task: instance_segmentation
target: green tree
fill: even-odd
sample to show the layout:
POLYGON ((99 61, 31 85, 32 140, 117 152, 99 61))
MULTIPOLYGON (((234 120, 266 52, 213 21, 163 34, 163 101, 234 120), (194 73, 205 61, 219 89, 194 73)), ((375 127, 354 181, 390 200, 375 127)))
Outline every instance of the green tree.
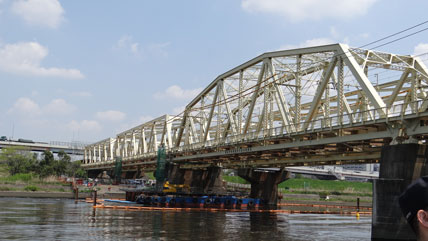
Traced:
POLYGON ((41 160, 40 161, 37 169, 36 172, 39 176, 39 178, 44 178, 55 174, 55 168, 54 170, 55 160, 53 154, 53 153, 47 150, 42 153, 43 159, 41 160))
POLYGON ((75 177, 83 178, 87 178, 88 175, 87 174, 86 170, 84 170, 84 169, 80 167, 80 168, 76 170, 75 177))
POLYGON ((87 175, 86 171, 82 168, 81 167, 81 162, 79 161, 75 161, 73 162, 69 162, 69 164, 66 173, 69 177, 79 177, 83 178, 87 177, 87 175))
POLYGON ((70 160, 71 160, 70 156, 65 153, 64 151, 60 151, 58 154, 58 156, 59 160, 55 160, 53 165, 54 171, 57 176, 65 175, 70 164, 70 160))
POLYGON ((13 147, 11 148, 4 148, 0 154, 0 162, 3 162, 7 164, 7 167, 10 175, 14 175, 20 173, 29 173, 35 170, 36 168, 36 156, 32 154, 27 150, 20 148, 13 147))
POLYGON ((48 150, 45 150, 42 155, 43 157, 44 158, 40 161, 40 165, 43 166, 50 166, 54 161, 54 156, 52 152, 48 150))

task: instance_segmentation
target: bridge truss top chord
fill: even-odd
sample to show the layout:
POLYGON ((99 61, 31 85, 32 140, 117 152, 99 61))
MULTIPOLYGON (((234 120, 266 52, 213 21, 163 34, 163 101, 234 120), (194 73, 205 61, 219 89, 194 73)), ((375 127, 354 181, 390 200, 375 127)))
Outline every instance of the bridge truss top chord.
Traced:
POLYGON ((424 125, 428 115, 428 70, 418 57, 399 55, 349 47, 342 43, 322 46, 265 53, 219 76, 186 106, 183 114, 179 116, 165 115, 121 133, 115 138, 109 138, 85 147, 84 167, 95 169, 112 166, 115 157, 120 156, 124 161, 124 167, 154 170, 157 146, 165 145, 170 161, 181 162, 183 167, 201 167, 205 165, 222 165, 227 167, 248 166, 272 166, 374 162, 380 159, 380 146, 406 141, 421 141, 428 132, 428 127, 424 125))

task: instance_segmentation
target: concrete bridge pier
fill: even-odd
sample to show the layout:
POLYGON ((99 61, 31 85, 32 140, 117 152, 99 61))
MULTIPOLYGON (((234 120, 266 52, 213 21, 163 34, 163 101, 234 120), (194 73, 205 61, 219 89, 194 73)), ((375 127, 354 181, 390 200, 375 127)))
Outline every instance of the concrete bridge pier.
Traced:
POLYGON ((185 184, 190 186, 192 193, 197 194, 224 194, 226 191, 222 179, 222 168, 217 166, 213 166, 202 169, 181 169, 179 165, 174 164, 170 164, 168 168, 168 181, 172 184, 185 184))
POLYGON ((263 200, 265 205, 277 205, 278 197, 278 184, 290 178, 290 172, 286 171, 282 169, 278 171, 275 170, 261 169, 244 168, 238 170, 238 175, 246 180, 251 183, 251 189, 250 198, 259 198, 263 200))
POLYGON ((372 226, 372 240, 416 240, 415 236, 410 227, 404 218, 399 207, 398 200, 399 196, 412 181, 424 175, 428 175, 427 158, 427 146, 416 144, 400 144, 387 146, 382 148, 381 157, 379 179, 373 181, 373 203, 372 226))

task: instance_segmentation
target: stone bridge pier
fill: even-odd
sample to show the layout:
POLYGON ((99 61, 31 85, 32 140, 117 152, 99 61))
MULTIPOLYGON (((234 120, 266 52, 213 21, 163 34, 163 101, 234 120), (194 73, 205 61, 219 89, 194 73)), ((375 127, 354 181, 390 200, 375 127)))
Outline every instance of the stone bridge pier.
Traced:
POLYGON ((416 179, 422 176, 428 175, 427 158, 427 146, 416 144, 400 144, 396 145, 385 146, 382 148, 381 157, 379 179, 373 181, 373 203, 372 226, 372 240, 416 240, 416 238, 403 216, 399 207, 398 200, 399 196, 410 183, 416 179))
POLYGON ((238 175, 246 180, 251 183, 251 189, 250 198, 259 198, 263 200, 265 205, 277 205, 278 195, 278 184, 290 178, 290 172, 286 171, 283 169, 278 170, 264 169, 243 168, 238 170, 238 175))
POLYGON ((197 194, 225 194, 226 190, 222 180, 222 168, 217 166, 208 167, 203 169, 181 169, 179 165, 169 163, 167 166, 167 176, 168 181, 172 184, 185 184, 190 186, 192 193, 197 194))

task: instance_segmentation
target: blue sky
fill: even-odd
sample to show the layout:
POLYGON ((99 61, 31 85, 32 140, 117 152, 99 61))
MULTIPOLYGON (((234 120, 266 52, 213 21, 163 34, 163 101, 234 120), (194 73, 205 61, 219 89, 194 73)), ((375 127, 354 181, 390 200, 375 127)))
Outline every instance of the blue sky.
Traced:
MULTIPOLYGON (((43 141, 80 141, 91 142, 114 136, 122 131, 162 115, 180 113, 184 106, 218 75, 264 52, 340 42, 357 47, 427 20, 428 1, 370 0, 308 0, 304 1, 286 0, 153 1, 133 0, 124 1, 102 0, 84 1, 80 0, 0 0, 0 111, 0 135, 43 141)), ((416 54, 428 52, 428 31, 377 49, 383 51, 402 54, 416 54)))

